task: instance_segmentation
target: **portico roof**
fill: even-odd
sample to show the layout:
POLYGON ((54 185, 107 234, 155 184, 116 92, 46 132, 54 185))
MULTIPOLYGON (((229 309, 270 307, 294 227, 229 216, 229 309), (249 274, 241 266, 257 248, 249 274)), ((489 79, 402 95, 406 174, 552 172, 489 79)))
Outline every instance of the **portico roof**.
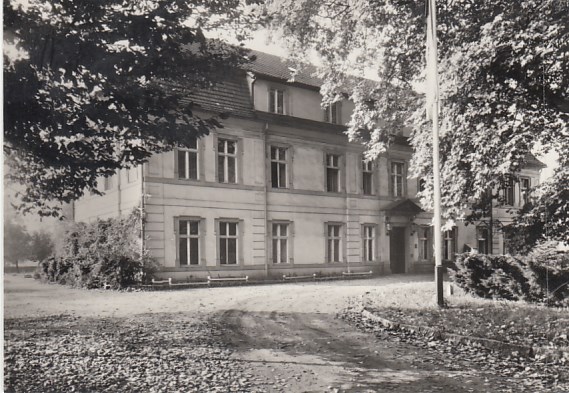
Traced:
POLYGON ((411 216, 424 212, 424 210, 410 199, 403 199, 392 202, 383 209, 387 215, 392 216, 396 215, 411 216))

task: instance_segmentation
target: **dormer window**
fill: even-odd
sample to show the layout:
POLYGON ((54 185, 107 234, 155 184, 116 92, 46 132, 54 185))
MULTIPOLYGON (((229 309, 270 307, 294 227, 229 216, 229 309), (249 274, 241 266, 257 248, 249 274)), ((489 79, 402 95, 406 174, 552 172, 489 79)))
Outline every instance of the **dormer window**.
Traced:
POLYGON ((338 101, 327 106, 324 110, 324 121, 329 123, 336 124, 340 124, 340 116, 339 118, 340 110, 340 104, 338 101))
POLYGON ((269 89, 269 112, 280 114, 284 114, 284 91, 277 89, 269 89))

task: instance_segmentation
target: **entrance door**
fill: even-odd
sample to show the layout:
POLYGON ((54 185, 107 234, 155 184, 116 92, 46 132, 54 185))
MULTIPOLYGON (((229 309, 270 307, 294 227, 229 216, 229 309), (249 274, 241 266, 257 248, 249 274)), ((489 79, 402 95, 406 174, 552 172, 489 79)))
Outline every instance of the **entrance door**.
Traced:
POLYGON ((393 227, 390 234, 390 267, 392 273, 405 273, 405 227, 393 227))

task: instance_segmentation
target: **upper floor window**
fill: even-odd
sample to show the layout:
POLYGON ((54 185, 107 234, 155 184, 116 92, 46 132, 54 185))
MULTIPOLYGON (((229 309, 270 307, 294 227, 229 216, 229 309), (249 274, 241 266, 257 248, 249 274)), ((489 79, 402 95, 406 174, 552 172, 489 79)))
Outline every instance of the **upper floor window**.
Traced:
POLYGON ((481 226, 477 227, 477 234, 478 252, 482 254, 486 254, 490 253, 490 242, 489 229, 485 226, 481 226))
POLYGON ((178 178, 183 179, 197 180, 199 171, 198 170, 198 152, 197 139, 193 139, 187 148, 182 150, 178 150, 177 154, 178 164, 178 178))
POLYGON ((363 228, 362 244, 363 242, 363 261, 368 262, 374 261, 375 257, 375 225, 363 225, 362 230, 363 228))
POLYGON ((199 248, 200 228, 199 230, 200 224, 199 220, 191 219, 179 219, 178 244, 178 258, 180 266, 195 265, 199 265, 199 258, 200 252, 199 248))
POLYGON ((130 183, 134 182, 134 181, 138 180, 138 171, 139 171, 138 167, 134 166, 136 167, 128 168, 126 172, 127 176, 127 182, 130 183))
POLYGON ((430 227, 418 227, 419 253, 419 260, 429 260, 431 251, 430 253, 431 248, 430 243, 430 227))
POLYGON ((340 156, 333 154, 326 154, 326 179, 327 191, 332 192, 340 192, 340 156))
POLYGON ((277 89, 269 89, 269 112, 280 114, 284 114, 284 91, 277 89))
POLYGON ((279 147, 271 146, 270 150, 271 164, 271 182, 273 188, 287 188, 287 149, 283 147, 279 147))
POLYGON ((289 223, 272 223, 272 257, 273 263, 288 263, 288 249, 289 223))
POLYGON ((513 206, 515 202, 514 189, 514 183, 512 178, 508 178, 505 183, 503 192, 504 194, 504 202, 506 205, 513 206))
POLYGON ((327 224, 326 233, 327 239, 326 262, 340 262, 342 257, 342 224, 327 224))
POLYGON ((443 252, 442 254, 443 260, 453 260, 456 248, 456 228, 451 229, 453 230, 444 231, 443 236, 443 252))
POLYGON ((238 227, 238 222, 224 221, 219 221, 219 260, 221 265, 232 265, 237 264, 238 256, 238 249, 239 245, 238 242, 239 238, 238 227))
POLYGON ((531 179, 529 178, 520 178, 520 203, 522 206, 528 203, 530 194, 529 196, 531 185, 531 179))
POLYGON ((338 101, 327 106, 324 110, 324 121, 329 123, 336 124, 340 124, 340 104, 338 101))
POLYGON ((364 195, 373 195, 373 161, 362 161, 362 191, 364 195))
POLYGON ((233 140, 224 139, 218 138, 218 148, 217 152, 218 158, 218 181, 222 183, 236 183, 237 175, 237 167, 236 163, 237 157, 237 142, 233 140))
POLYGON ((391 180, 391 196, 398 197, 402 197, 404 194, 404 163, 400 162, 391 162, 391 174, 390 172, 391 180))

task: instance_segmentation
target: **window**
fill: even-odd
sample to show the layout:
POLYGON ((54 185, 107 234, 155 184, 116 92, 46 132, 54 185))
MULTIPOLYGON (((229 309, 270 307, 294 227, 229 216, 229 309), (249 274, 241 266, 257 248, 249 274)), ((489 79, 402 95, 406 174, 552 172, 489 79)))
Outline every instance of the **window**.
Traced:
POLYGON ((404 193, 404 186, 403 182, 404 178, 404 164, 400 162, 391 162, 391 195, 395 197, 402 197, 404 193))
POLYGON ((506 205, 513 206, 514 204, 514 186, 513 179, 509 178, 506 181, 504 188, 504 202, 506 205))
POLYGON ((269 89, 269 112, 280 114, 284 114, 284 94, 283 90, 275 89, 269 89))
POLYGON ((340 102, 336 102, 331 104, 324 109, 324 121, 329 123, 336 124, 340 124, 339 114, 340 114, 340 102))
POLYGON ((237 142, 232 140, 218 138, 218 181, 221 183, 236 183, 237 173, 236 165, 237 155, 237 142))
POLYGON ((199 220, 191 219, 180 219, 178 225, 178 258, 180 266, 199 265, 200 252, 199 248, 200 228, 200 224, 199 220))
POLYGON ((442 254, 443 260, 454 260, 455 246, 456 229, 454 228, 451 230, 443 232, 443 252, 442 254))
POLYGON ((271 166, 271 180, 273 188, 287 188, 287 148, 271 146, 270 150, 271 166))
POLYGON ((238 222, 219 221, 219 260, 221 265, 236 265, 238 258, 238 222))
POLYGON ((327 192, 340 192, 340 165, 339 167, 340 155, 328 154, 326 156, 326 172, 327 192))
POLYGON ((363 237, 362 241, 363 245, 363 261, 370 262, 375 260, 375 225, 363 225, 363 237))
POLYGON ((197 180, 199 171, 198 170, 198 152, 197 139, 194 139, 186 149, 177 151, 177 158, 178 178, 181 179, 197 180))
POLYGON ((272 257, 273 263, 288 263, 288 246, 289 224, 285 223, 272 223, 272 257))
POLYGON ((340 262, 342 254, 341 252, 342 234, 342 224, 327 224, 327 253, 326 258, 327 262, 340 262))
POLYGON ((431 252, 430 237, 430 227, 418 227, 419 253, 419 260, 429 260, 431 252))
POLYGON ((364 195, 373 195, 373 161, 362 161, 362 190, 364 195))
POLYGON ((107 191, 112 189, 113 187, 113 176, 109 176, 104 178, 104 190, 107 191))
POLYGON ((502 233, 503 235, 503 254, 511 254, 512 250, 512 245, 511 234, 510 236, 506 229, 505 227, 502 233))
POLYGON ((529 202, 529 194, 531 186, 531 182, 530 178, 521 178, 520 181, 520 204, 523 206, 529 202))
POLYGON ((482 254, 489 254, 490 252, 490 244, 489 229, 485 226, 481 226, 477 227, 477 236, 478 252, 482 254))

